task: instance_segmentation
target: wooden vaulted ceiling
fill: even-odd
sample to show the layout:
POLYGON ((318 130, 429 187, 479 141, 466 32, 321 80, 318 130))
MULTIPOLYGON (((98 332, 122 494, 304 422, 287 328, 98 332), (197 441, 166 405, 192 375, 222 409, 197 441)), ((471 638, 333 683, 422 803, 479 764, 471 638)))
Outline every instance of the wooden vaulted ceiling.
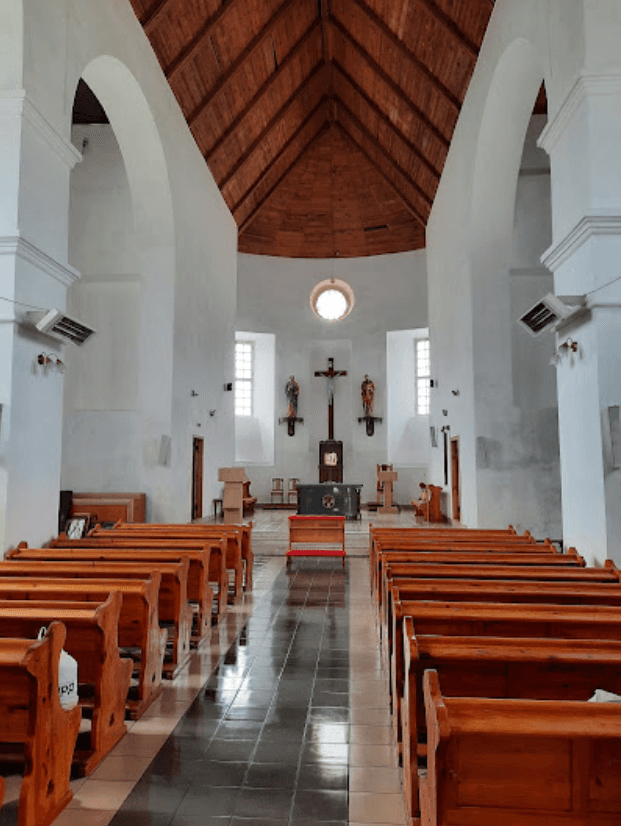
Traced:
POLYGON ((493 7, 493 0, 130 0, 151 43, 197 143, 239 227, 239 251, 295 257, 344 257, 415 250, 425 247, 425 228, 453 133, 493 7))

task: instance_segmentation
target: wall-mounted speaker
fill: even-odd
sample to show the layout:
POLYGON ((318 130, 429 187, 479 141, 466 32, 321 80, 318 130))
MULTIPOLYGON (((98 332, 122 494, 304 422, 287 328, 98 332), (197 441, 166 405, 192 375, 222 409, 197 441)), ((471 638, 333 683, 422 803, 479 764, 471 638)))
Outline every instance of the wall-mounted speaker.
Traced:
POLYGON ((161 437, 159 453, 159 464, 163 466, 169 466, 170 462, 171 442, 170 436, 162 435, 161 437))

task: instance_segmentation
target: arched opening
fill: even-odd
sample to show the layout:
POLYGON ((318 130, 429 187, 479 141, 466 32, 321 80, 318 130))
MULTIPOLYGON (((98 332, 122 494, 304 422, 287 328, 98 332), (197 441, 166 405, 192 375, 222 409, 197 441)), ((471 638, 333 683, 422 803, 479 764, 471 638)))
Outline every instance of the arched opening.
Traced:
POLYGON ((537 535, 561 536, 560 486, 556 387, 556 376, 550 361, 554 347, 551 337, 534 342, 515 325, 515 318, 553 287, 552 275, 539 263, 542 254, 551 242, 551 209, 549 161, 545 153, 536 147, 538 138, 546 123, 543 69, 537 51, 527 40, 519 39, 508 47, 498 63, 485 106, 475 160, 470 227, 470 261, 473 292, 475 389, 476 393, 477 483, 479 525, 517 523, 533 529, 537 535))
POLYGON ((136 80, 120 61, 102 56, 87 66, 77 87, 73 111, 72 139, 84 159, 72 172, 69 232, 69 260, 82 274, 81 280, 68 292, 68 311, 92 326, 98 333, 84 348, 72 350, 67 360, 61 487, 76 490, 145 491, 155 514, 158 510, 157 492, 164 467, 158 467, 160 439, 171 432, 172 364, 175 258, 173 215, 165 157, 152 114, 136 80))

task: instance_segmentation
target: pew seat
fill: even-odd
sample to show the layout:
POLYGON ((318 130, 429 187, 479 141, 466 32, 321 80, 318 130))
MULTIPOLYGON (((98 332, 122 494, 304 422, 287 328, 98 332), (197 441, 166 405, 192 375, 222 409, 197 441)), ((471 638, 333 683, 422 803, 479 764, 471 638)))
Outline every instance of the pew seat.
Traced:
POLYGON ((59 660, 65 639, 65 628, 62 623, 52 622, 42 639, 1 638, 0 646, 0 761, 18 757, 24 760, 24 773, 18 804, 19 826, 49 826, 72 799, 72 792, 69 784, 72 759, 81 721, 80 706, 67 711, 61 707, 58 692, 59 660))

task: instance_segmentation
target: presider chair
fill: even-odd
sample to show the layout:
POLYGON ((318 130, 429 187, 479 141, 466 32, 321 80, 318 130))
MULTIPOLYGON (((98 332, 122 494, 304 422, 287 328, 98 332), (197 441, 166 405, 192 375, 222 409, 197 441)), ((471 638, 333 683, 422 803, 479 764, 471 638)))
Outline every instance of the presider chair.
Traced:
POLYGON ((287 499, 288 503, 292 503, 292 498, 293 496, 293 501, 297 506, 298 500, 298 490, 299 478, 293 477, 288 479, 287 492, 287 499))
POLYGON ((271 498, 271 502, 274 503, 274 496, 280 497, 280 503, 284 504, 284 478, 272 478, 272 487, 270 493, 271 498))

